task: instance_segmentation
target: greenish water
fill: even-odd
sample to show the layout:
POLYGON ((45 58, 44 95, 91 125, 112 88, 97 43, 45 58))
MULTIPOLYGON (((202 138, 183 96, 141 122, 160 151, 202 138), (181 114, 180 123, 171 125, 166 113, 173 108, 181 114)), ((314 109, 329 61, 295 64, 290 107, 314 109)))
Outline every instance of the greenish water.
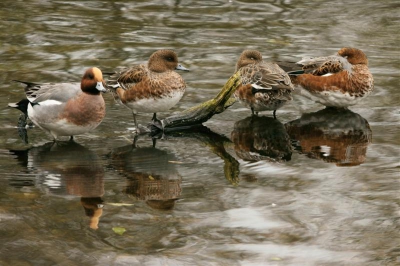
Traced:
MULTIPOLYGON (((244 1, 4 1, 0 2, 0 120, 0 265, 395 265, 400 263, 400 175, 399 171, 400 139, 400 93, 398 89, 400 68, 399 5, 396 1, 277 1, 270 3, 244 1), (188 86, 182 101, 168 113, 159 113, 160 118, 213 98, 233 73, 238 56, 246 48, 259 49, 267 60, 298 60, 305 56, 332 54, 345 45, 360 48, 367 54, 376 89, 368 98, 344 113, 333 112, 299 96, 277 112, 278 121, 272 120, 270 112, 261 113, 264 117, 255 120, 250 118, 250 111, 237 104, 206 122, 205 127, 193 132, 170 133, 153 148, 150 137, 139 138, 137 149, 131 149, 133 120, 130 111, 114 102, 110 94, 104 94, 108 112, 102 124, 93 132, 75 137, 76 143, 51 143, 51 137, 37 128, 29 130, 29 145, 20 140, 16 127, 20 112, 6 105, 24 98, 23 87, 11 80, 16 79, 37 82, 79 81, 86 67, 97 66, 107 73, 118 67, 144 62, 156 49, 171 48, 177 52, 180 62, 192 71, 182 74, 188 86)), ((139 123, 146 124, 151 118, 151 114, 138 116, 139 123)))

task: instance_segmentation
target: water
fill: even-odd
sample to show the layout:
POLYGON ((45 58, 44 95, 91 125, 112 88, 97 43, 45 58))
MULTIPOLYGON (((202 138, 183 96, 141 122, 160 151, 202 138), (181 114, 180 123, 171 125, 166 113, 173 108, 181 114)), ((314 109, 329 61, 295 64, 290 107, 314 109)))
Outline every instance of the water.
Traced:
MULTIPOLYGON (((256 3, 249 1, 83 1, 4 1, 0 3, 1 136, 0 141, 0 265, 395 265, 400 263, 399 104, 399 4, 395 1, 340 1, 335 3, 322 1, 276 1, 272 3, 256 3), (367 54, 375 82, 375 90, 372 95, 345 113, 332 112, 309 100, 298 97, 277 112, 278 121, 271 120, 271 113, 265 111, 259 121, 250 119, 250 111, 237 104, 206 122, 205 127, 193 132, 175 132, 158 141, 154 149, 149 137, 139 139, 137 149, 131 149, 133 120, 129 110, 115 103, 110 94, 105 94, 107 113, 105 120, 95 131, 75 138, 77 143, 52 143, 49 135, 36 128, 29 130, 29 145, 20 139, 16 128, 19 112, 5 106, 23 98, 23 87, 11 81, 15 79, 39 82, 79 81, 85 68, 98 65, 104 72, 146 60, 150 54, 159 48, 171 48, 177 51, 181 63, 192 71, 182 74, 188 85, 184 98, 170 113, 159 113, 161 118, 205 101, 215 96, 233 72, 238 55, 246 48, 259 49, 267 60, 298 60, 303 56, 332 54, 345 45, 362 49, 367 54)), ((138 115, 142 125, 151 119, 151 115, 138 115)))

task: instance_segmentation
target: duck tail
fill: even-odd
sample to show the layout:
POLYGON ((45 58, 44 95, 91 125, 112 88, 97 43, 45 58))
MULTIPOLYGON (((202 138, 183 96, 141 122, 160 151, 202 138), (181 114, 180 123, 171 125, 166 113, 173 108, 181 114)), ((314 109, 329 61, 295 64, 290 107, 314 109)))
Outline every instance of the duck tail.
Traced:
POLYGON ((290 76, 295 76, 295 77, 305 73, 304 70, 293 70, 295 71, 290 71, 286 73, 290 76))
POLYGON ((28 86, 29 87, 40 85, 41 84, 36 83, 23 81, 17 80, 13 80, 11 81, 22 83, 28 86))

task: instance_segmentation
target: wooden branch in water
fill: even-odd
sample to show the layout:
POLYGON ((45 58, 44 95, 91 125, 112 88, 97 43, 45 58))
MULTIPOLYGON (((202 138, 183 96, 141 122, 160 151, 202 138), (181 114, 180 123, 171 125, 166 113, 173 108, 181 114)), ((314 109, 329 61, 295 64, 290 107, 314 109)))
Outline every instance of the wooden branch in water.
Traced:
POLYGON ((166 118, 162 119, 160 123, 154 123, 150 124, 151 131, 155 133, 159 131, 178 128, 188 127, 200 124, 205 122, 210 119, 213 115, 221 113, 236 101, 231 97, 241 82, 239 73, 236 73, 232 76, 231 76, 222 89, 215 98, 212 99, 198 105, 166 118))

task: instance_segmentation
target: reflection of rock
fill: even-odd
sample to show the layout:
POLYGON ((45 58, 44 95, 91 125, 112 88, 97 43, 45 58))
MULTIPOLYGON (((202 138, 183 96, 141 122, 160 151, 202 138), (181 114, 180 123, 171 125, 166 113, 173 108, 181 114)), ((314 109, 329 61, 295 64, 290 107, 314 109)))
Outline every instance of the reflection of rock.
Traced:
POLYGON ((269 117, 257 116, 252 116, 236 122, 234 126, 234 129, 231 134, 231 138, 235 145, 236 154, 242 159, 248 161, 258 161, 262 160, 275 161, 289 161, 291 158, 292 151, 290 139, 283 124, 277 120, 269 117))
POLYGON ((323 160, 327 162, 336 163, 337 166, 352 166, 362 164, 365 160, 367 148, 372 138, 372 132, 367 121, 359 115, 349 110, 343 109, 327 108, 314 113, 305 114, 299 119, 287 123, 286 127, 290 137, 298 142, 299 147, 295 148, 310 157, 323 160))
POLYGON ((111 154, 112 167, 118 171, 123 175, 127 177, 127 186, 125 192, 128 194, 133 195, 140 200, 145 200, 150 207, 157 209, 172 209, 176 201, 180 196, 182 190, 181 185, 182 179, 175 167, 176 159, 174 155, 159 149, 151 147, 140 148, 129 145, 114 150, 111 154))
POLYGON ((71 141, 63 142, 59 141, 57 142, 50 142, 38 147, 34 147, 27 150, 18 151, 14 150, 10 152, 16 155, 21 164, 25 166, 29 172, 37 173, 44 177, 43 183, 54 193, 60 194, 63 190, 63 184, 68 194, 82 197, 81 201, 86 213, 91 219, 91 228, 97 229, 98 225, 98 220, 102 212, 102 204, 98 203, 90 207, 88 203, 93 199, 99 200, 104 193, 104 170, 101 162, 99 158, 95 153, 75 142, 71 141), (86 211, 89 207, 91 211, 86 211))

